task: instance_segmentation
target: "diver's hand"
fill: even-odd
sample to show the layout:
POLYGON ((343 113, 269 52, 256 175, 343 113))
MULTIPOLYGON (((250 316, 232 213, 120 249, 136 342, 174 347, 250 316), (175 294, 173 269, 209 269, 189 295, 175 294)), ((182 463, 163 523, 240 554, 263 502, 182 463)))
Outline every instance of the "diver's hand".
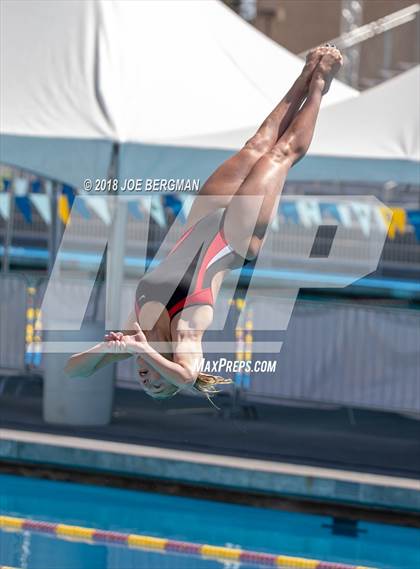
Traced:
POLYGON ((144 352, 148 345, 147 339, 144 333, 139 326, 138 322, 134 322, 134 334, 128 335, 124 335, 120 342, 124 345, 127 352, 134 354, 144 353, 144 352))
POLYGON ((134 333, 125 335, 121 332, 110 332, 105 335, 103 344, 106 348, 106 352, 115 354, 126 353, 135 354, 143 352, 145 347, 147 344, 147 338, 137 322, 134 325, 134 333))
POLYGON ((120 354, 127 353, 128 349, 127 351, 126 345, 123 339, 119 340, 115 340, 105 341, 102 344, 104 348, 104 352, 106 353, 115 354, 120 354))
POLYGON ((116 332, 110 331, 109 333, 105 334, 104 339, 105 342, 120 340, 123 338, 124 334, 121 332, 116 332))
POLYGON ((117 354, 124 353, 126 352, 125 345, 123 341, 124 334, 121 332, 115 332, 111 331, 105 335, 102 344, 106 353, 117 354))

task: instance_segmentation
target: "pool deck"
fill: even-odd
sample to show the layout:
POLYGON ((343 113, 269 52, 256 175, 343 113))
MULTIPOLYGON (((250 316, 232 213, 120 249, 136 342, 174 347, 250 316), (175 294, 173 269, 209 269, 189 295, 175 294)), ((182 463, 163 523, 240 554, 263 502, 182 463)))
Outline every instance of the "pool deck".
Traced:
POLYGON ((2 428, 0 432, 0 460, 37 464, 156 479, 229 489, 239 491, 269 494, 273 496, 288 496, 297 498, 346 503, 354 505, 412 512, 420 512, 420 483, 418 479, 273 461, 165 448, 90 438, 2 428))

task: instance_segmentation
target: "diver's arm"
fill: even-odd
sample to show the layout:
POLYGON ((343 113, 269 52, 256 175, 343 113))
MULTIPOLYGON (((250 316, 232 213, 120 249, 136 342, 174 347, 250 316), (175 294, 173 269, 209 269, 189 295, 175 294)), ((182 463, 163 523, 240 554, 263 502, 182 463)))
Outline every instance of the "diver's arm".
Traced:
POLYGON ((117 346, 121 353, 128 352, 131 354, 138 354, 162 376, 171 383, 179 387, 193 384, 197 377, 198 372, 194 372, 194 366, 189 363, 190 360, 178 359, 178 361, 172 361, 167 359, 153 348, 148 342, 145 335, 138 324, 139 323, 135 323, 136 329, 136 334, 124 336, 120 341, 116 342, 117 346))
POLYGON ((160 374, 171 383, 179 387, 190 385, 193 385, 197 377, 198 372, 195 372, 193 366, 191 366, 187 360, 172 361, 167 359, 158 352, 148 343, 147 346, 143 347, 141 353, 141 357, 145 360, 160 374))
POLYGON ((121 354, 109 353, 108 342, 101 342, 88 350, 72 355, 67 362, 64 371, 67 377, 87 377, 105 366, 127 358, 131 356, 131 354, 121 354))
MULTIPOLYGON (((119 353, 117 342, 125 335, 121 332, 110 332, 105 335, 104 341, 83 352, 72 355, 69 359, 64 369, 64 373, 69 377, 88 377, 98 370, 108 365, 131 357, 130 353, 119 353)), ((132 310, 125 324, 125 333, 129 334, 133 333, 135 318, 134 312, 132 310)))

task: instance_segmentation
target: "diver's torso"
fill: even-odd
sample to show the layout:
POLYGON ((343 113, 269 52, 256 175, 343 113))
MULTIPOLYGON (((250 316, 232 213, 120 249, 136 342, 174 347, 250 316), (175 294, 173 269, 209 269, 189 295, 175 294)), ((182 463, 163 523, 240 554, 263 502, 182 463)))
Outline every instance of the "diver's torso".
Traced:
POLYGON ((211 321, 214 301, 219 291, 224 276, 227 271, 243 266, 244 259, 233 250, 225 239, 222 226, 224 210, 218 210, 207 215, 186 231, 177 242, 166 258, 161 261, 158 266, 146 272, 139 282, 136 293, 136 307, 137 317, 142 312, 142 320, 148 314, 154 316, 159 310, 165 312, 170 321, 188 308, 188 318, 194 320, 194 313, 197 317, 201 314, 200 320, 211 321))

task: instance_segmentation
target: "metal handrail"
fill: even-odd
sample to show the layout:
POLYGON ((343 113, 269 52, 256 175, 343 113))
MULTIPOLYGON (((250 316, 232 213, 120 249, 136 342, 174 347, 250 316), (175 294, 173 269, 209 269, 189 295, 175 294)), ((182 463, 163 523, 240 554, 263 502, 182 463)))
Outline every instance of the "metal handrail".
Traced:
MULTIPOLYGON (((420 11, 420 4, 417 3, 412 5, 350 31, 328 41, 330 43, 332 43, 340 49, 344 49, 348 48, 372 38, 394 28, 414 20, 420 11)), ((300 57, 305 57, 310 50, 307 50, 299 54, 300 57)))

